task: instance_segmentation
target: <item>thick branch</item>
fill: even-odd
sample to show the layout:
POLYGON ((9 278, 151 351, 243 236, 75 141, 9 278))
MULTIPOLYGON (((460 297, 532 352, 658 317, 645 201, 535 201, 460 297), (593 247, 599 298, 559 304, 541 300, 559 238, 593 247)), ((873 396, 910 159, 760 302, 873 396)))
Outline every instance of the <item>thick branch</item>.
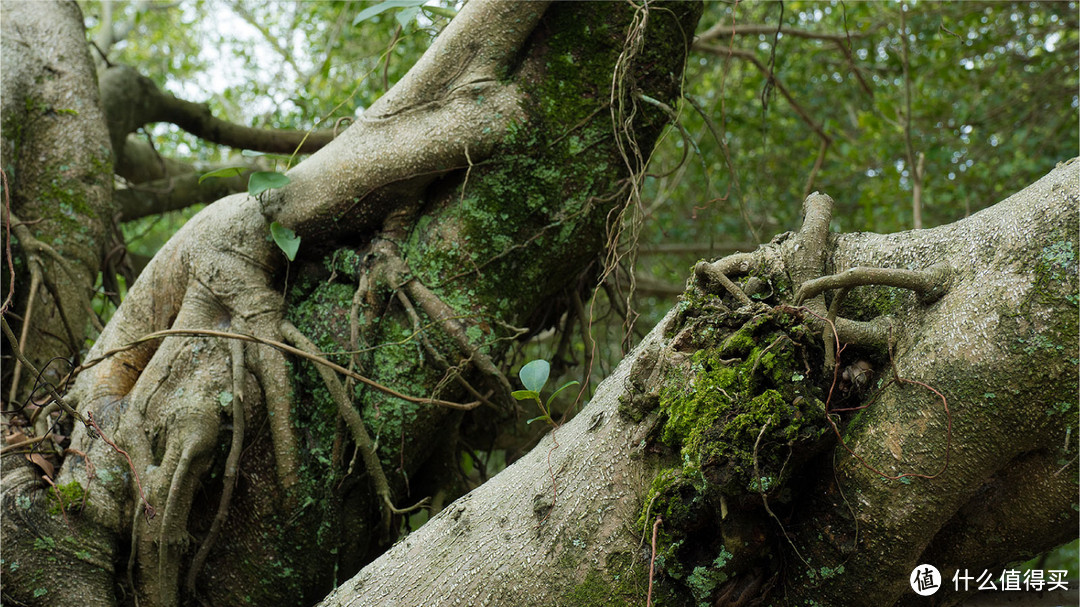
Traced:
POLYGON ((246 127, 214 117, 208 106, 179 99, 170 93, 160 90, 153 81, 127 66, 117 66, 107 70, 101 77, 100 86, 102 99, 114 148, 122 150, 126 136, 146 124, 156 122, 170 122, 207 141, 233 147, 280 154, 311 153, 323 147, 333 139, 333 130, 299 131, 246 127))
POLYGON ((322 150, 290 171, 291 185, 271 193, 263 203, 263 215, 306 236, 318 236, 322 231, 363 230, 376 229, 390 210, 376 192, 393 183, 396 200, 411 198, 430 181, 452 169, 469 166, 469 159, 484 159, 502 139, 506 126, 523 118, 518 87, 498 80, 545 9, 547 3, 473 2, 463 9, 404 78, 365 112, 362 118, 322 150))
POLYGON ((182 209, 198 203, 209 203, 234 193, 245 191, 250 171, 246 171, 240 175, 226 178, 212 178, 199 183, 200 174, 193 172, 132 186, 114 191, 114 200, 120 208, 120 221, 129 221, 152 215, 182 209))

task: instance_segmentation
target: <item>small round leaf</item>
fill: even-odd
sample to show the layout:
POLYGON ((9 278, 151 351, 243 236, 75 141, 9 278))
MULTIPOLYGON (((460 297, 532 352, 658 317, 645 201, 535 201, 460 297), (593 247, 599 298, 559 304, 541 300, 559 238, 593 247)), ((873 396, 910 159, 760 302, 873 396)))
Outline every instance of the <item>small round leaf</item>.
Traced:
POLYGON ((261 172, 253 172, 249 178, 248 189, 249 195, 255 197, 267 190, 281 188, 290 183, 291 180, 285 174, 274 172, 261 172))
POLYGON ((301 237, 295 234, 293 230, 283 226, 276 221, 271 223, 270 228, 271 234, 275 242, 290 261, 294 260, 299 248, 301 237))
POLYGON ((550 368, 549 362, 539 359, 531 361, 522 367, 518 374, 525 389, 540 393, 548 379, 550 368))

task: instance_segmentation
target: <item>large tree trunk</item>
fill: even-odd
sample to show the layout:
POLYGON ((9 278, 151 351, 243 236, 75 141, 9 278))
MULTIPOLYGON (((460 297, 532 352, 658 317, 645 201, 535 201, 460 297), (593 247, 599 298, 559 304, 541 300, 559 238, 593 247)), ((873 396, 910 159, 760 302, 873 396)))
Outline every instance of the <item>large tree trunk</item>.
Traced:
POLYGON ((608 238, 606 227, 634 197, 649 151, 669 117, 656 105, 677 103, 683 61, 701 6, 678 3, 658 9, 606 4, 542 4, 473 0, 460 12, 411 72, 338 138, 287 173, 291 184, 254 198, 242 194, 219 200, 191 220, 147 266, 93 348, 68 398, 94 428, 75 427, 68 457, 55 480, 67 502, 63 511, 29 467, 4 467, 4 558, 20 564, 5 573, 4 595, 27 605, 115 605, 136 596, 140 605, 174 605, 200 598, 216 605, 312 603, 391 543, 403 506, 424 496, 452 498, 463 492, 456 470, 455 440, 460 432, 487 433, 514 420, 513 400, 499 364, 513 339, 544 328, 545 311, 568 299, 584 269, 599 257, 608 238), (302 237, 300 256, 289 265, 270 237, 274 221, 302 237), (317 349, 348 354, 331 356, 339 375, 292 355, 317 349))
MULTIPOLYGON (((101 264, 110 252, 114 263, 119 259, 112 206, 112 167, 111 150, 92 62, 85 41, 81 12, 76 4, 51 2, 4 2, 2 8, 0 104, 3 108, 0 135, 0 162, 4 171, 4 213, 11 213, 10 225, 20 262, 19 283, 11 310, 19 310, 19 323, 9 318, 29 359, 48 381, 56 382, 71 370, 63 360, 79 360, 93 317, 90 301, 101 264)), ((16 403, 25 400, 38 378, 17 362, 4 369, 9 402, 16 403)), ((6 259, 2 293, 9 295, 9 277, 6 259)))
MULTIPOLYGON (((992 570, 1074 539, 1077 526, 1076 400, 1077 368, 1077 215, 1079 162, 1069 161, 1021 192, 981 213, 947 226, 888 235, 827 233, 831 200, 815 193, 807 200, 804 228, 752 253, 701 265, 684 298, 601 386, 591 403, 573 421, 549 434, 530 454, 451 506, 335 591, 321 605, 644 604, 648 592, 652 533, 659 530, 652 593, 666 604, 740 604, 762 598, 766 604, 883 605, 927 602, 908 589, 908 576, 917 563, 935 564, 948 581, 956 569, 992 570), (839 307, 833 333, 819 289, 823 274, 856 287, 839 307), (724 290, 722 276, 750 275, 742 284, 756 299, 724 290), (847 344, 825 368, 824 338, 847 344), (838 432, 825 420, 826 403, 830 410, 869 405, 858 413, 832 413, 838 432), (850 269, 867 267, 901 269, 889 274, 850 269)), ((947 583, 934 604, 955 604, 964 597, 947 583)))

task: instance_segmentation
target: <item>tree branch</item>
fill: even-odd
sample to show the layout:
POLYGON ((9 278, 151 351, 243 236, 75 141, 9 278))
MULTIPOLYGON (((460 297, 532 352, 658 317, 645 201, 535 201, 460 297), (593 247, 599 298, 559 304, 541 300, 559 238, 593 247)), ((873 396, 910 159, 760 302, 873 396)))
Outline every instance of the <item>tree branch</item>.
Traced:
POLYGON ((331 141, 334 136, 332 129, 313 131, 300 131, 246 127, 217 118, 211 112, 208 105, 185 101, 159 89, 153 81, 127 66, 116 66, 105 71, 100 80, 101 95, 107 118, 111 139, 118 158, 122 158, 126 136, 146 124, 156 122, 169 122, 207 141, 237 148, 243 148, 277 154, 313 153, 331 141))
MULTIPOLYGON (((743 24, 717 23, 695 38, 694 43, 710 41, 726 35, 754 35, 763 34, 772 35, 777 33, 777 26, 765 24, 743 24)), ((868 33, 860 32, 848 34, 832 34, 792 28, 781 27, 779 31, 782 35, 808 39, 821 40, 840 43, 845 42, 849 38, 864 37, 868 33)))
POLYGON ((248 177, 253 169, 233 177, 208 179, 199 184, 200 174, 193 172, 114 190, 114 200, 120 207, 120 221, 130 221, 151 215, 182 209, 195 204, 212 202, 231 194, 246 191, 248 177))
POLYGON ((695 42, 691 49, 714 54, 723 57, 734 57, 749 61, 763 74, 767 77, 771 77, 774 85, 780 92, 799 116, 811 129, 819 137, 828 144, 832 144, 832 138, 824 132, 822 126, 813 120, 810 115, 793 97, 787 88, 757 57, 753 52, 735 48, 695 42))

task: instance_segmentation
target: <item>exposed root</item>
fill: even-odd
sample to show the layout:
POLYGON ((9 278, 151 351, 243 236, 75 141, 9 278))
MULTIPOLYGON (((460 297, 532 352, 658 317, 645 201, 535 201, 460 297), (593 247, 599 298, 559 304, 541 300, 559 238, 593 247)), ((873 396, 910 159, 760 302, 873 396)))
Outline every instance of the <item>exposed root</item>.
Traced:
POLYGON ((921 303, 926 304, 932 303, 941 297, 948 289, 951 272, 949 268, 943 264, 937 264, 924 270, 911 270, 887 268, 855 267, 840 273, 824 276, 804 282, 800 287, 794 304, 799 305, 804 301, 811 299, 828 290, 837 289, 848 289, 858 286, 869 286, 876 285, 896 287, 914 291, 918 296, 921 303))
POLYGON ((826 369, 834 364, 839 342, 857 344, 885 351, 888 345, 888 337, 894 329, 892 316, 883 315, 868 321, 856 321, 838 317, 839 306, 848 290, 857 286, 889 286, 913 290, 922 304, 927 305, 939 299, 949 288, 952 272, 950 268, 940 264, 921 270, 857 267, 833 275, 824 275, 830 239, 828 229, 832 214, 833 199, 826 195, 813 192, 804 202, 804 221, 801 230, 791 238, 783 236, 752 253, 738 253, 713 262, 699 262, 695 268, 699 283, 704 290, 713 290, 713 285, 719 285, 742 305, 753 304, 752 300, 731 280, 732 276, 751 274, 767 274, 779 260, 798 288, 794 303, 811 311, 810 326, 822 332, 826 353, 826 369), (830 290, 841 290, 827 310, 822 294, 830 290))
POLYGON ((179 582, 180 559, 184 548, 188 540, 187 521, 194 492, 194 486, 198 479, 191 471, 193 460, 208 455, 213 449, 213 442, 217 434, 216 423, 211 432, 197 432, 186 435, 195 439, 188 439, 173 472, 165 503, 158 543, 157 580, 157 587, 160 593, 160 605, 176 605, 179 582))
POLYGON ((700 279, 706 279, 703 281, 706 285, 710 281, 720 285, 742 305, 752 305, 753 301, 736 285, 728 277, 727 264, 700 262, 695 267, 695 272, 700 279))
POLYGON ((244 361, 244 348, 242 343, 234 340, 229 343, 233 387, 232 416, 232 438, 225 466, 222 493, 217 511, 208 533, 193 559, 188 571, 185 587, 189 595, 196 596, 196 580, 219 534, 227 516, 238 473, 240 456, 242 452, 245 432, 244 395, 244 384, 246 372, 244 361))
POLYGON ((384 264, 380 272, 385 280, 393 287, 403 289, 413 304, 417 306, 440 327, 453 342, 464 357, 471 360, 474 365, 491 384, 491 388, 503 410, 511 410, 514 402, 510 395, 513 389, 505 376, 488 355, 472 344, 464 329, 456 319, 458 313, 443 301, 425 285, 415 278, 399 255, 395 244, 387 240, 379 240, 375 245, 383 259, 384 264))
POLYGON ((253 370, 263 391, 273 444, 278 477, 287 496, 292 492, 288 491, 299 481, 299 464, 297 456, 298 437, 291 421, 291 410, 293 395, 287 360, 280 350, 269 347, 257 347, 251 359, 253 370))
MULTIPOLYGON (((826 195, 813 193, 804 201, 804 225, 789 243, 786 237, 774 241, 774 245, 781 245, 782 270, 773 266, 772 271, 786 271, 798 287, 793 306, 779 305, 779 309, 800 316, 809 326, 821 331, 825 350, 824 371, 833 375, 826 403, 827 414, 840 373, 839 354, 849 343, 888 351, 890 361, 895 320, 886 314, 865 323, 839 317, 839 311, 850 289, 860 286, 889 286, 913 291, 921 304, 928 305, 940 299, 949 289, 953 272, 947 265, 937 264, 923 270, 857 267, 831 275, 824 275, 830 241, 828 227, 831 220, 833 200, 826 195), (831 290, 837 291, 826 310, 823 294, 831 290)), ((742 304, 754 303, 728 276, 751 273, 769 274, 765 257, 774 253, 777 248, 767 246, 749 254, 737 254, 712 262, 701 262, 694 268, 703 289, 718 284, 742 304)), ((925 383, 899 377, 893 364, 895 382, 920 385, 940 398, 948 420, 945 457, 942 469, 933 474, 908 473, 888 475, 870 466, 846 444, 831 415, 826 416, 841 445, 862 465, 882 477, 893 480, 909 477, 934 478, 947 470, 951 449, 951 416, 946 398, 938 391, 925 383)))
POLYGON ((482 394, 463 377, 457 367, 452 367, 442 354, 428 340, 422 328, 419 316, 409 297, 400 289, 397 293, 397 297, 412 322, 415 334, 419 336, 420 341, 425 350, 438 369, 451 375, 458 384, 480 402, 494 409, 500 409, 482 394))
POLYGON ((417 279, 411 279, 403 287, 413 301, 431 318, 440 322, 440 326, 451 338, 463 356, 471 360, 484 377, 492 380, 497 396, 496 401, 503 403, 503 409, 509 409, 511 387, 507 379, 487 354, 471 343, 464 330, 454 318, 457 313, 417 279))
MULTIPOLYGON (((27 297, 27 302, 23 317, 22 328, 19 341, 19 350, 25 350, 28 338, 29 331, 34 315, 37 294, 41 284, 42 277, 41 264, 33 257, 28 264, 30 269, 31 279, 27 297)), ((21 361, 17 360, 15 366, 9 394, 8 402, 16 402, 18 398, 18 393, 23 365, 21 361)))
MULTIPOLYGON (((52 247, 34 238, 28 227, 9 211, 8 218, 10 228, 25 253, 31 274, 31 288, 28 294, 27 310, 24 315, 23 342, 24 347, 33 316, 34 297, 40 292, 40 287, 44 286, 53 297, 56 310, 60 317, 66 332, 69 346, 77 351, 83 332, 82 327, 75 327, 67 315, 58 290, 44 266, 44 259, 48 258, 73 281, 77 284, 83 281, 67 259, 52 247)), ((91 308, 88 296, 78 303, 79 307, 91 308)), ((13 395, 18 385, 17 380, 12 387, 13 395)), ((14 373, 19 374, 18 365, 14 373)))

